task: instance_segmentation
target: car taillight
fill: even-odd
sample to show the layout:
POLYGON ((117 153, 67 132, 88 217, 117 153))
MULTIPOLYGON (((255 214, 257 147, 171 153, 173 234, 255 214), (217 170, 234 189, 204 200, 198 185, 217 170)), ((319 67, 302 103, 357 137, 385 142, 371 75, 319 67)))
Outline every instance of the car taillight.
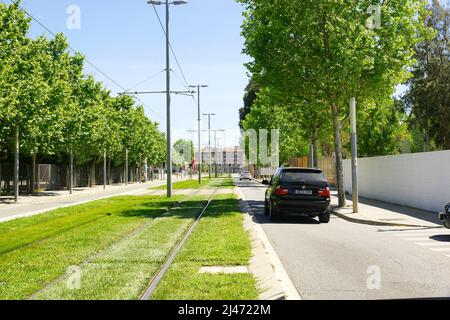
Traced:
POLYGON ((329 198, 331 197, 331 193, 329 188, 327 187, 328 188, 320 189, 319 192, 319 196, 322 197, 329 198))
POLYGON ((275 190, 274 194, 278 196, 281 196, 288 195, 289 192, 288 189, 283 188, 279 187, 275 190))

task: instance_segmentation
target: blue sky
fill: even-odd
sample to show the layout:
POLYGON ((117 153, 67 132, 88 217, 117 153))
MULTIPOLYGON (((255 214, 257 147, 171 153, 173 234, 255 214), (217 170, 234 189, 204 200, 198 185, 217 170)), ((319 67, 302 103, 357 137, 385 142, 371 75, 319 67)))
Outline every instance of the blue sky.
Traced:
MULTIPOLYGON (((23 7, 54 32, 63 32, 67 37, 72 47, 86 55, 89 60, 120 84, 127 89, 159 72, 155 78, 134 89, 140 91, 165 90, 165 75, 162 71, 165 67, 165 57, 164 36, 153 9, 145 0, 112 1, 100 0, 22 0, 23 7), (69 16, 67 10, 70 5, 77 5, 81 11, 81 28, 71 30, 66 27, 69 16)), ((232 0, 190 0, 186 6, 171 6, 171 42, 188 82, 208 84, 209 88, 202 90, 202 111, 218 114, 213 118, 212 127, 223 129, 237 129, 239 120, 238 111, 242 104, 243 91, 248 81, 243 63, 249 59, 242 55, 243 39, 240 35, 240 28, 242 21, 242 7, 232 0)), ((172 102, 172 126, 175 138, 190 136, 184 130, 196 128, 197 108, 191 97, 174 96, 172 102)), ((148 116, 161 124, 161 129, 165 131, 165 95, 146 95, 139 98, 152 110, 147 109, 148 116)), ((85 72, 92 74, 114 93, 123 91, 88 65, 85 72)), ((172 74, 172 89, 184 89, 181 73, 172 56, 172 71, 178 75, 172 74)), ((33 21, 31 33, 32 37, 46 32, 44 29, 33 21)), ((163 6, 156 7, 164 23, 165 14, 163 6)), ((236 141, 224 138, 220 144, 233 145, 236 141)), ((208 122, 203 120, 203 130, 208 122)))

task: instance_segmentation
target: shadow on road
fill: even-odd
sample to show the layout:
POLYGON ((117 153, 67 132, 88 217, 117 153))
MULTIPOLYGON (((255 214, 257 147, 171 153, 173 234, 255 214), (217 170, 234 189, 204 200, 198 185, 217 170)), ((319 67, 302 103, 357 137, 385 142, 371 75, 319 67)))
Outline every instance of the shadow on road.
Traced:
MULTIPOLYGON (((397 213, 402 214, 429 222, 441 225, 441 222, 438 217, 437 213, 429 211, 408 207, 389 203, 372 199, 365 198, 360 196, 359 201, 360 203, 366 205, 391 211, 397 213)), ((351 196, 347 196, 347 200, 352 201, 351 196)))
POLYGON ((247 200, 248 205, 250 206, 255 214, 253 217, 253 221, 259 224, 310 224, 312 225, 317 224, 321 224, 317 220, 313 218, 308 216, 304 216, 300 214, 298 215, 280 215, 276 221, 270 221, 268 217, 264 215, 264 202, 262 201, 247 200))

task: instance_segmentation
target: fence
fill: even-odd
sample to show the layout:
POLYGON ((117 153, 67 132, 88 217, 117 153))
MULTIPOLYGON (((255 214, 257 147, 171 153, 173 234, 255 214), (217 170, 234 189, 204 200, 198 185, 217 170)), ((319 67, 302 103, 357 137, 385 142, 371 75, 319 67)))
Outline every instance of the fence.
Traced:
POLYGON ((328 182, 331 186, 335 186, 336 184, 336 166, 335 161, 332 157, 328 158, 318 159, 318 166, 324 173, 327 178, 328 182))
MULTIPOLYGON (((358 159, 359 194, 364 197, 392 203, 425 210, 436 212, 443 210, 444 206, 450 199, 450 151, 442 151, 438 152, 421 153, 358 159)), ((346 190, 351 192, 352 177, 351 174, 351 160, 344 160, 344 180, 346 190)))
POLYGON ((303 157, 295 158, 290 160, 289 162, 289 166, 292 167, 300 167, 305 168, 309 167, 309 160, 307 156, 305 156, 303 157))
MULTIPOLYGON (((331 158, 323 158, 318 160, 318 168, 323 171, 328 181, 331 186, 335 186, 336 184, 336 170, 335 163, 334 159, 330 157, 331 158)), ((288 164, 292 167, 301 167, 305 168, 309 167, 309 158, 306 156, 303 157, 291 159, 288 164)))
MULTIPOLYGON (((35 177, 34 182, 36 191, 51 191, 68 189, 69 183, 69 169, 68 165, 45 164, 37 164, 34 169, 34 173, 35 177)), ((74 187, 86 187, 98 185, 103 185, 103 165, 94 166, 90 165, 83 166, 74 166, 74 187)), ((14 165, 10 163, 0 163, 0 194, 10 194, 13 192, 14 180, 13 171, 14 165)), ((20 163, 19 176, 19 187, 20 193, 29 193, 31 190, 33 172, 31 164, 24 163, 20 163)), ((124 183, 124 167, 108 166, 106 179, 108 184, 124 183)), ((135 181, 139 181, 139 168, 135 166, 130 166, 128 176, 130 182, 135 181)), ((141 177, 147 176, 151 180, 152 174, 149 167, 146 173, 142 169, 141 177)), ((158 178, 158 173, 153 173, 153 178, 158 178)))

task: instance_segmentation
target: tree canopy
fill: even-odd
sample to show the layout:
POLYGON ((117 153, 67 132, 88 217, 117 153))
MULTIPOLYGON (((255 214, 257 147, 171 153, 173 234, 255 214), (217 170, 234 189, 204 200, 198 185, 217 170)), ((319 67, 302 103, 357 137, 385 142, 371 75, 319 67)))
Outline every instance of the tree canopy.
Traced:
POLYGON ((83 70, 84 58, 81 54, 71 54, 67 40, 62 33, 51 39, 43 35, 33 39, 28 36, 30 21, 16 2, 10 5, 0 4, 0 148, 8 151, 8 141, 17 127, 20 133, 20 149, 22 155, 63 156, 73 152, 78 163, 97 162, 105 153, 118 164, 123 163, 125 156, 125 150, 129 150, 130 162, 137 164, 146 159, 149 164, 162 164, 164 157, 165 136, 159 131, 158 124, 147 117, 142 106, 136 104, 133 98, 124 96, 114 97, 102 83, 95 80, 93 76, 85 74, 83 70))

